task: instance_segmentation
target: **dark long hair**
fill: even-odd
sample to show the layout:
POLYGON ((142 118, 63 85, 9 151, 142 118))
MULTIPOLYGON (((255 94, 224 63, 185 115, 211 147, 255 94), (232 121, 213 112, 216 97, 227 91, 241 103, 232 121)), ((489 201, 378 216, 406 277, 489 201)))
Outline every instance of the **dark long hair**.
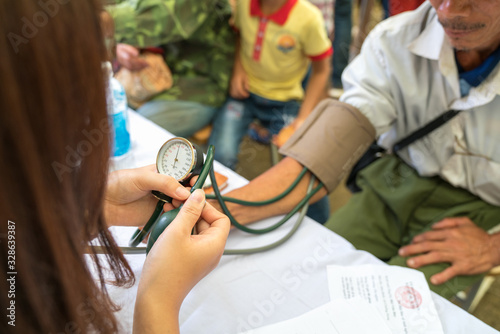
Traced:
POLYGON ((65 333, 97 331, 103 333, 117 332, 117 324, 113 315, 114 307, 104 289, 104 266, 92 255, 101 284, 96 283, 92 277, 84 252, 91 238, 97 237, 110 253, 105 264, 114 275, 110 278, 120 285, 133 283, 133 273, 109 233, 104 222, 103 205, 108 166, 109 148, 105 92, 105 78, 101 66, 105 53, 99 19, 100 5, 98 0, 1 0, 0 5, 0 251, 0 305, 2 316, 0 332, 35 333, 65 333), (4 313, 15 304, 15 327, 11 327, 12 311, 4 313))

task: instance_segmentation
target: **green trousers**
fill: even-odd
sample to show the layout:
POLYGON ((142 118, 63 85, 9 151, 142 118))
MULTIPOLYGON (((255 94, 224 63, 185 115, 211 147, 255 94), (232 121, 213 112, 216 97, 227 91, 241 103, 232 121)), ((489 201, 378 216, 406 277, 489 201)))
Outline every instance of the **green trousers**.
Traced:
MULTIPOLYGON (((357 182, 363 191, 354 194, 348 203, 331 216, 326 226, 349 241, 358 249, 365 250, 391 265, 406 266, 406 258, 398 256, 398 251, 401 246, 409 244, 414 236, 431 229, 432 224, 448 217, 466 216, 484 230, 488 230, 500 223, 500 208, 487 203, 463 189, 456 188, 438 177, 421 177, 410 167, 395 156, 386 156, 373 163, 358 174, 357 182)), ((429 280, 432 275, 442 271, 449 266, 448 262, 422 267, 418 269, 425 274, 431 290, 446 298, 450 298, 482 278, 483 275, 462 276, 454 278, 441 285, 432 285, 429 280)))

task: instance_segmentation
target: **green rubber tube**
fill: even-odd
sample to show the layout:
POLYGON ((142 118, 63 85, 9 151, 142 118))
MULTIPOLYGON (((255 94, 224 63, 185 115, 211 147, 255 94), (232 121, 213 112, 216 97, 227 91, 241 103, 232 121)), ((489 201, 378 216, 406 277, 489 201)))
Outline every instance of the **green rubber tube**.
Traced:
POLYGON ((147 235, 152 227, 158 220, 163 210, 164 202, 160 200, 159 200, 152 215, 148 221, 144 226, 142 229, 137 229, 134 233, 129 241, 129 246, 131 247, 135 247, 139 245, 144 239, 147 235))
MULTIPOLYGON (((272 231, 278 228, 284 224, 310 200, 314 194, 320 190, 324 186, 321 182, 313 189, 311 193, 306 196, 283 218, 277 223, 268 227, 261 229, 257 229, 248 227, 240 223, 233 217, 228 209, 215 181, 215 176, 212 168, 210 171, 210 176, 212 180, 212 185, 214 190, 215 196, 219 203, 223 211, 228 217, 233 225, 237 228, 245 232, 255 234, 264 234, 272 231)), ((303 175, 296 178, 300 181, 303 175)))
MULTIPOLYGON (((285 191, 278 195, 270 199, 261 201, 246 201, 230 197, 220 196, 225 202, 230 202, 242 205, 249 206, 260 206, 264 205, 271 204, 283 198, 289 194, 296 186, 301 180, 308 170, 305 166, 301 172, 296 179, 285 191)), ((210 194, 205 197, 208 199, 218 199, 216 194, 210 194)), ((211 177, 212 180, 212 174, 211 177)))

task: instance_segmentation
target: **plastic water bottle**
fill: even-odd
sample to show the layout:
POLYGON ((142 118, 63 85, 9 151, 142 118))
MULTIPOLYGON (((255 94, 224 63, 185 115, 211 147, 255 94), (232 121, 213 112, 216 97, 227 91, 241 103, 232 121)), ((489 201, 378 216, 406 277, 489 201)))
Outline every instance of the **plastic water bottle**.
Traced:
POLYGON ((114 78, 111 68, 111 64, 107 63, 106 66, 108 70, 109 78, 107 97, 107 102, 108 114, 110 119, 110 123, 113 127, 113 147, 112 151, 114 157, 120 157, 126 154, 130 149, 131 143, 129 131, 128 111, 126 94, 123 87, 118 80, 114 78))

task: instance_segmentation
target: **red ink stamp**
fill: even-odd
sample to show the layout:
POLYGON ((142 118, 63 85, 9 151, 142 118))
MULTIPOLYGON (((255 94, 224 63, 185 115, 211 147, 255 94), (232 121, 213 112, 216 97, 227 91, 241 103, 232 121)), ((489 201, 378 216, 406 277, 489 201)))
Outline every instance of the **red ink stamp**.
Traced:
POLYGON ((406 308, 410 309, 414 309, 419 307, 422 303, 422 299, 421 295, 418 291, 413 288, 409 286, 401 286, 396 290, 395 295, 396 299, 400 305, 406 308))

